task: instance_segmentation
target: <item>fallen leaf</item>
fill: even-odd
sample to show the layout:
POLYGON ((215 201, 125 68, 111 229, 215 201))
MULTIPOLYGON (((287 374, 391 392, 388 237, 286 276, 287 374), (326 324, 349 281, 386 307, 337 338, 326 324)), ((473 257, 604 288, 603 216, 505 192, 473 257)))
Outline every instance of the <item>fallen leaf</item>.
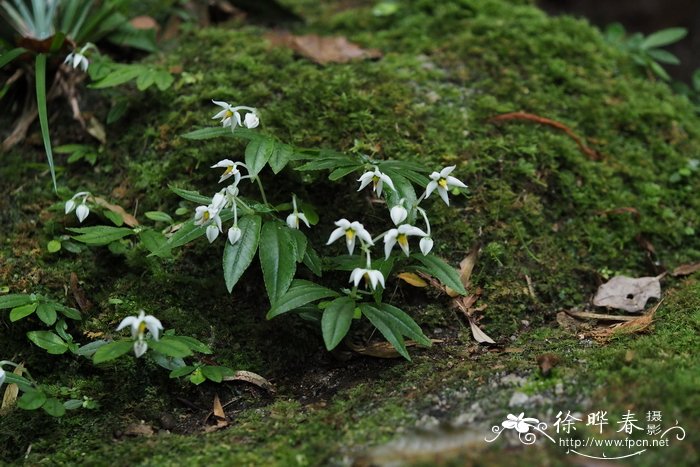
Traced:
MULTIPOLYGON (((480 249, 479 244, 475 244, 471 249, 467 256, 460 262, 460 269, 459 271, 461 284, 467 289, 470 285, 470 278, 477 260, 480 249)), ((445 290, 450 297, 454 298, 460 296, 457 292, 446 286, 445 290)))
POLYGON ((621 324, 617 324, 604 329, 597 330, 591 333, 592 337, 601 342, 605 342, 616 335, 624 335, 639 334, 648 330, 653 321, 653 317, 663 301, 661 299, 648 313, 621 324))
POLYGON ((117 214, 123 219, 124 223, 130 227, 135 227, 139 225, 138 221, 135 217, 128 213, 120 206, 108 202, 102 198, 93 196, 92 201, 96 204, 117 214))
POLYGON ((142 437, 150 437, 155 434, 154 429, 143 421, 139 423, 135 423, 128 426, 124 430, 123 434, 127 436, 142 437))
POLYGON ((469 318, 469 322, 471 329, 473 335, 476 341, 480 343, 486 343, 495 344, 495 342, 485 333, 481 330, 471 318, 469 318))
POLYGON ((405 272, 398 274, 398 278, 399 278, 410 285, 417 287, 423 288, 428 286, 428 283, 419 276, 416 273, 405 272))
POLYGON ((205 424, 209 419, 212 414, 216 422, 214 425, 209 425, 205 427, 204 431, 208 433, 222 429, 230 425, 227 419, 222 405, 219 398, 218 394, 215 394, 213 402, 213 406, 212 411, 206 416, 205 424))
POLYGON ((679 266, 674 269, 671 275, 675 277, 684 276, 692 274, 700 270, 700 262, 696 262, 694 263, 690 263, 679 266))
POLYGON ((275 388, 268 380, 261 376, 255 373, 247 371, 237 371, 234 375, 230 376, 224 376, 222 381, 241 381, 249 383, 257 386, 267 391, 272 394, 276 393, 275 392, 275 388))
POLYGON ((586 312, 579 312, 571 310, 572 311, 566 311, 565 313, 573 317, 583 319, 593 319, 607 321, 628 321, 636 319, 635 317, 618 315, 613 315, 596 313, 586 312))
MULTIPOLYGON (((19 387, 15 384, 8 384, 5 390, 0 408, 0 414, 4 414, 8 412, 15 404, 18 396, 19 391, 19 387)), ((16 375, 21 376, 24 370, 24 366, 21 362, 12 372, 16 375)))
POLYGON ((659 280, 663 275, 655 277, 632 278, 624 276, 618 276, 614 277, 604 284, 600 286, 593 300, 595 306, 607 307, 624 310, 630 312, 638 312, 643 311, 649 298, 660 298, 661 294, 661 288, 659 280))
POLYGON ((382 56, 381 52, 375 49, 366 50, 340 36, 319 36, 314 34, 298 36, 290 33, 281 31, 283 32, 272 32, 264 35, 274 46, 285 46, 321 65, 332 63, 345 63, 353 60, 372 59, 376 59, 382 56))
POLYGON ((90 117, 86 131, 97 140, 104 145, 107 142, 105 129, 101 122, 93 116, 90 117))
POLYGON ((143 30, 154 29, 158 29, 159 26, 156 20, 149 16, 136 16, 130 20, 130 24, 136 29, 143 30))
POLYGON ((92 303, 88 299, 85 294, 84 290, 80 287, 77 275, 75 272, 71 272, 70 277, 70 288, 74 298, 78 306, 81 310, 85 312, 89 311, 92 307, 92 303))
MULTIPOLYGON (((394 347, 390 343, 383 341, 374 341, 364 344, 355 343, 349 336, 343 341, 352 351, 362 355, 378 358, 392 359, 402 357, 394 347)), ((409 340, 405 340, 405 347, 413 347, 418 345, 415 341, 409 340)), ((439 343, 444 341, 438 339, 431 339, 431 343, 439 343)))
POLYGON ((541 355, 537 357, 537 362, 541 372, 542 376, 547 377, 551 374, 552 368, 558 365, 561 359, 556 355, 551 353, 547 353, 541 355))

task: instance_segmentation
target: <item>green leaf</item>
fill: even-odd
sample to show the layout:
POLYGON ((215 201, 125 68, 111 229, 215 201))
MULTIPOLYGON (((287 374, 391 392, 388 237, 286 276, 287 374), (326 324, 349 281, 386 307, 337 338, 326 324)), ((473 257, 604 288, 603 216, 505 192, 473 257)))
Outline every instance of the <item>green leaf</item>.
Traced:
POLYGON ((66 409, 62 403, 58 399, 54 398, 48 398, 42 406, 42 409, 47 413, 55 417, 60 417, 64 415, 66 411, 66 409))
POLYGON ((31 382, 25 378, 8 371, 6 371, 5 376, 5 383, 9 385, 10 384, 15 384, 24 392, 35 390, 33 387, 31 382))
POLYGON ((43 406, 47 399, 47 395, 40 391, 32 390, 24 393, 18 401, 17 405, 22 409, 27 410, 35 410, 43 406))
POLYGON ((108 344, 108 342, 104 340, 97 340, 85 345, 79 347, 75 354, 89 358, 93 356, 99 348, 103 346, 108 344))
POLYGON ((417 254, 412 255, 426 267, 418 267, 418 269, 435 277, 443 284, 449 287, 461 295, 466 295, 467 293, 460 279, 459 274, 455 269, 441 259, 433 255, 428 255, 417 254))
POLYGON ((248 143, 245 152, 245 162, 251 176, 252 177, 256 176, 264 167, 267 163, 275 149, 276 145, 273 141, 263 139, 261 140, 255 140, 248 143))
POLYGON ((289 161, 293 159, 293 149, 291 146, 283 144, 275 144, 273 151, 269 159, 269 164, 272 170, 275 174, 279 173, 288 163, 289 161))
POLYGON ((145 229, 139 232, 139 238, 146 249, 150 252, 158 256, 167 257, 170 251, 170 248, 166 246, 168 240, 163 234, 157 231, 149 229, 145 229))
POLYGON ((103 215, 112 222, 112 223, 118 227, 121 227, 124 223, 123 217, 114 212, 109 210, 105 210, 104 212, 103 210, 103 215))
MULTIPOLYGON (((405 199, 406 206, 414 206, 417 202, 417 198, 415 190, 412 183, 406 178, 391 170, 388 170, 384 173, 390 177, 396 189, 397 190, 391 190, 391 188, 385 185, 384 189, 386 192, 388 205, 393 207, 398 204, 401 199, 405 199)), ((413 222, 414 218, 410 217, 406 222, 413 222)))
POLYGON ((661 49, 653 49, 648 51, 649 56, 658 62, 663 63, 674 65, 680 65, 680 60, 676 56, 669 52, 665 50, 661 49))
POLYGON ((290 233, 295 242, 294 246, 295 252, 296 261, 299 263, 303 261, 308 243, 308 239, 304 233, 297 229, 291 229, 290 233))
POLYGON ((221 383, 224 375, 224 371, 220 367, 207 365, 201 368, 202 374, 208 379, 217 383, 221 383))
POLYGON ((322 277, 322 263, 320 258, 315 250, 308 244, 307 246, 303 260, 303 263, 317 276, 322 277))
POLYGON ((129 228, 123 228, 108 226, 93 226, 95 227, 73 228, 69 228, 70 231, 81 235, 71 237, 75 240, 93 246, 103 246, 130 235, 134 234, 134 230, 129 228))
POLYGON ((48 242, 47 247, 47 251, 50 253, 55 253, 61 250, 61 242, 57 240, 52 240, 48 242))
POLYGON ((82 407, 84 402, 83 400, 75 399, 66 400, 63 404, 66 410, 74 410, 82 407))
POLYGON ((148 341, 148 345, 154 350, 166 356, 181 358, 192 355, 192 352, 187 344, 177 339, 172 338, 168 336, 164 336, 158 341, 152 339, 148 341))
POLYGON ((351 166, 341 167, 334 169, 328 176, 329 180, 334 181, 338 180, 346 176, 351 173, 361 169, 363 166, 360 164, 356 164, 351 166))
POLYGON ((687 30, 684 28, 677 27, 675 28, 670 28, 658 31, 646 37, 642 42, 640 46, 643 49, 647 49, 665 46, 676 42, 684 38, 687 34, 687 30))
POLYGON ((36 309, 36 313, 39 319, 47 325, 52 326, 56 322, 57 318, 56 307, 51 303, 40 303, 36 309))
POLYGON ((232 134, 230 128, 216 127, 208 127, 189 132, 181 136, 184 138, 192 140, 204 140, 216 138, 224 136, 231 136, 232 134))
POLYGON ((663 67, 656 62, 652 61, 648 64, 651 69, 657 76, 666 81, 670 81, 671 79, 670 77, 663 67))
POLYGON ((39 347, 45 349, 50 354, 59 355, 65 353, 68 349, 68 344, 60 337, 56 334, 50 331, 32 331, 27 333, 28 339, 39 347))
POLYGON ((185 366, 183 367, 177 368, 171 371, 169 375, 170 378, 177 378, 190 374, 196 369, 192 366, 185 366))
POLYGON ((76 320, 80 320, 82 319, 81 315, 79 311, 73 308, 64 306, 59 304, 54 304, 55 308, 62 314, 66 317, 70 319, 76 320))
POLYGON ((9 316, 11 322, 15 322, 28 316, 35 312, 37 308, 38 304, 36 303, 30 303, 25 305, 17 307, 12 309, 9 316))
POLYGON ((700 69, 698 69, 693 73, 692 78, 693 87, 696 92, 700 93, 700 69))
POLYGON ((3 53, 0 57, 0 68, 2 68, 6 65, 14 60, 25 52, 27 50, 23 48, 16 48, 3 53))
POLYGON ((196 352, 207 354, 213 354, 212 350, 206 345, 198 340, 189 336, 170 336, 167 338, 171 339, 178 340, 188 346, 192 350, 196 352))
POLYGON ((41 53, 36 56, 35 77, 37 104, 40 126, 45 150, 55 192, 57 192, 57 187, 54 163, 49 133, 46 94, 46 64, 47 56, 41 53))
POLYGON ((204 382, 206 379, 202 372, 201 368, 198 368, 191 374, 189 379, 192 384, 198 385, 204 382))
POLYGON ((356 306, 355 301, 347 297, 341 297, 336 299, 324 310, 321 324, 323 337, 327 350, 332 350, 341 342, 349 330, 353 318, 354 312, 356 306))
POLYGON ((149 211, 144 214, 147 218, 155 221, 160 222, 172 223, 173 221, 172 217, 168 214, 164 212, 160 211, 149 211))
POLYGON ((115 64, 107 75, 100 79, 92 82, 88 87, 95 89, 101 89, 120 85, 135 79, 146 72, 146 68, 144 66, 131 64, 115 64))
POLYGON ((241 230, 242 234, 238 242, 234 246, 227 241, 224 249, 223 260, 223 266, 224 276, 227 288, 230 294, 244 272, 251 264, 257 250, 260 239, 260 234, 262 221, 259 216, 245 216, 239 220, 238 226, 241 230))
POLYGON ((10 295, 0 296, 0 309, 6 309, 15 308, 32 302, 33 300, 31 295, 27 294, 8 294, 10 295))
POLYGON ((98 348, 93 357, 93 363, 97 364, 113 360, 129 352, 133 346, 133 340, 120 340, 105 344, 98 348))
POLYGON ((422 332, 418 326, 406 313, 399 309, 387 304, 374 305, 366 303, 360 305, 361 311, 403 357, 410 361, 410 357, 404 343, 403 336, 409 337, 423 345, 430 346, 431 342, 422 332))
POLYGON ((169 186, 169 189, 182 198, 196 203, 202 205, 208 205, 212 202, 212 198, 202 195, 197 191, 181 189, 173 186, 169 186))
POLYGON ((260 235, 259 256, 265 285, 271 304, 276 304, 281 296, 288 290, 296 271, 297 266, 294 248, 295 241, 292 236, 288 227, 277 222, 270 221, 264 224, 260 235))
POLYGON ((279 315, 295 309, 312 302, 324 298, 333 297, 337 297, 338 293, 330 289, 321 286, 309 281, 303 280, 295 280, 287 292, 278 299, 267 314, 266 318, 271 319, 279 315))

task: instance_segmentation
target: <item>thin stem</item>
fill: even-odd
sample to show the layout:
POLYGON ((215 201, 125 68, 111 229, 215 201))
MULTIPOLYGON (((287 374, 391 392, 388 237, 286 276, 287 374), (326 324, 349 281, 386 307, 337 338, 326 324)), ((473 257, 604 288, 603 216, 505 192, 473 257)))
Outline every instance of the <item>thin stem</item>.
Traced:
POLYGON ((431 229, 429 221, 427 215, 426 211, 424 209, 417 207, 417 209, 422 215, 426 225, 426 229, 429 237, 431 233, 431 229))
POLYGON ((236 199, 234 199, 233 207, 234 217, 234 226, 237 226, 238 215, 237 214, 237 206, 236 199))
POLYGON ((262 199, 264 204, 267 205, 268 203, 264 189, 261 181, 259 176, 256 175, 255 178, 257 182, 261 195, 262 199))

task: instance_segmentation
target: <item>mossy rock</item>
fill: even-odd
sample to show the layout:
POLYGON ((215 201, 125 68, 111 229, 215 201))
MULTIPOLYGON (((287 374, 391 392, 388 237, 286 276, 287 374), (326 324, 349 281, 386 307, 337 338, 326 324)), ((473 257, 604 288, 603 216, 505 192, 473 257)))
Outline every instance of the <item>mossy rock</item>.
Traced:
MULTIPOLYGON (((300 147, 324 147, 381 158, 414 160, 433 168, 457 164, 456 174, 470 186, 468 196, 454 198, 450 209, 434 202, 433 219, 437 253, 456 264, 476 243, 483 248, 471 281, 482 290, 483 329, 496 340, 525 350, 520 354, 464 354, 471 335, 442 297, 428 297, 404 287, 402 303, 434 338, 438 329, 450 336, 443 346, 414 351, 415 364, 357 359, 340 369, 323 349, 319 334, 295 317, 264 321, 267 302, 258 292, 260 274, 253 269, 230 297, 220 275, 220 246, 194 244, 173 260, 149 259, 138 246, 116 255, 97 248, 79 255, 46 253, 45 244, 73 223, 51 195, 49 178, 35 172, 44 155, 28 145, 3 156, 0 216, 6 237, 0 248, 0 279, 15 291, 41 291, 60 297, 69 272, 76 272, 96 306, 83 329, 109 335, 126 309, 143 308, 157 314, 168 327, 210 342, 220 362, 278 379, 280 394, 275 403, 237 388, 220 390, 242 401, 229 429, 211 435, 190 435, 197 423, 158 438, 113 441, 114 434, 136 419, 156 424, 163 411, 194 418, 176 399, 209 400, 216 388, 188 389, 157 375, 158 369, 125 364, 116 369, 85 370, 83 363, 50 357, 29 348, 23 334, 36 322, 3 328, 3 346, 25 359, 36 375, 60 385, 76 386, 100 399, 103 409, 53 420, 19 411, 0 419, 0 438, 13 441, 0 455, 7 462, 19 459, 32 442, 29 462, 105 464, 111 460, 155 465, 193 463, 306 465, 339 462, 355 448, 395 438, 397 430, 436 410, 429 401, 446 391, 469 392, 452 406, 462 411, 481 397, 503 412, 511 391, 502 387, 488 395, 495 367, 533 379, 534 357, 543 352, 565 353, 566 366, 557 377, 573 389, 560 402, 585 408, 581 394, 608 401, 594 392, 599 383, 614 391, 634 384, 642 387, 629 400, 659 396, 644 374, 680 382, 669 389, 672 407, 687 407, 684 416, 698 415, 697 406, 683 402, 696 382, 698 285, 686 285, 680 294, 688 304, 663 305, 658 332, 637 341, 628 337, 607 346, 585 346, 551 326, 557 311, 584 304, 606 276, 623 273, 633 276, 657 275, 662 269, 700 259, 698 154, 700 147, 700 120, 689 102, 639 70, 585 21, 564 17, 550 18, 524 0, 402 1, 393 16, 373 16, 373 1, 346 10, 336 3, 285 2, 309 21, 293 32, 335 34, 383 52, 382 59, 321 66, 265 41, 265 29, 240 23, 183 31, 176 47, 151 60, 180 71, 171 90, 132 95, 128 112, 108 130, 109 143, 95 166, 66 166, 58 185, 112 196, 127 209, 174 211, 179 202, 167 185, 212 192, 218 175, 207 168, 221 158, 241 158, 243 146, 231 139, 194 142, 181 138, 185 132, 212 124, 212 98, 258 107, 264 132, 300 147), (592 158, 566 133, 528 120, 494 124, 493 117, 510 112, 529 112, 564 124, 600 155, 592 158), (628 344, 646 355, 657 345, 667 350, 657 363, 645 360, 632 370, 620 371, 618 358, 628 344), (110 304, 110 297, 124 301, 120 308, 110 304)), ((357 198, 353 180, 338 189, 322 176, 301 179, 289 170, 276 179, 272 198, 286 203, 291 192, 317 203, 322 214, 351 206, 362 219, 384 216, 383 210, 357 198)), ((323 215, 312 236, 323 243, 336 217, 323 215)), ((59 128, 53 131, 54 145, 70 143, 59 128)), ((448 412, 435 415, 438 420, 452 419, 448 412)), ((552 390, 535 382, 535 390, 552 390)))

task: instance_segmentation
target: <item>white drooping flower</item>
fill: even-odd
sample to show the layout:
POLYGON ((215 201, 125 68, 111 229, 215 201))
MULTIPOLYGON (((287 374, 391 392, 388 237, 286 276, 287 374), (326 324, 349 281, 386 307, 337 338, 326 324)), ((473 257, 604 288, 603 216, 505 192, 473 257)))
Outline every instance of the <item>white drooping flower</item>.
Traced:
POLYGON ((408 216, 408 212, 403 205, 399 204, 392 207, 390 211, 390 215, 392 222, 396 225, 400 224, 406 220, 408 216))
POLYGON ((293 212, 287 216, 286 221, 287 225, 292 229, 299 229, 300 221, 301 221, 308 227, 310 227, 309 221, 303 212, 299 212, 297 207, 296 196, 293 196, 293 212))
POLYGON ((256 109, 245 106, 237 106, 235 107, 228 103, 223 101, 218 101, 212 100, 213 103, 222 108, 222 110, 215 114, 211 119, 220 119, 220 122, 224 128, 230 127, 233 132, 236 126, 243 126, 251 129, 257 127, 259 124, 259 118, 256 109), (248 112, 243 121, 241 118, 241 109, 248 112))
POLYGON ((353 254, 357 237, 359 237, 361 241, 369 245, 374 245, 372 238, 369 232, 364 228, 363 224, 356 221, 350 222, 344 218, 334 222, 337 227, 331 234, 327 243, 328 246, 343 236, 345 236, 346 242, 349 254, 353 254))
POLYGON ((376 196, 381 196, 383 188, 383 184, 386 183, 391 189, 395 191, 395 188, 393 183, 389 176, 381 172, 378 167, 374 166, 374 170, 366 172, 356 181, 360 181, 360 188, 356 191, 360 191, 364 188, 371 183, 373 184, 373 191, 378 195, 376 196))
POLYGON ((438 193, 445 203, 449 206, 448 188, 452 187, 467 188, 467 186, 455 177, 450 176, 450 173, 454 170, 456 166, 444 167, 440 172, 433 172, 430 176, 431 181, 427 184, 425 195, 427 199, 436 188, 438 193))
POLYGON ((423 255, 428 255, 431 250, 432 250, 434 243, 434 242, 431 237, 427 236, 426 236, 421 239, 419 243, 420 249, 423 255))
POLYGON ((90 48, 97 50, 96 46, 92 43, 88 43, 79 50, 80 51, 75 50, 67 55, 64 61, 75 69, 79 67, 85 72, 88 68, 89 62, 85 54, 90 48))
POLYGON ((76 216, 81 224, 89 214, 90 210, 87 204, 87 199, 91 194, 88 192, 78 192, 69 200, 65 204, 65 214, 68 214, 74 210, 76 211, 76 216), (80 202, 76 201, 79 197, 83 199, 80 202))
POLYGON ((118 326, 117 331, 121 330, 128 326, 131 326, 131 336, 134 341, 134 352, 137 359, 146 352, 148 345, 145 339, 146 330, 150 332, 154 340, 159 340, 159 331, 164 329, 160 321, 152 315, 145 315, 145 311, 141 310, 138 316, 131 316, 124 318, 118 326))
POLYGON ((419 236, 424 237, 428 235, 424 231, 417 227, 405 224, 393 229, 389 230, 384 237, 385 257, 388 259, 394 246, 397 242, 407 257, 410 253, 409 248, 408 236, 419 236))
POLYGON ((218 236, 220 232, 223 232, 222 221, 219 215, 221 210, 226 206, 226 198, 224 194, 220 193, 216 193, 213 198, 211 204, 207 206, 198 206, 195 210, 195 214, 194 221, 195 225, 206 225, 206 236, 210 243, 214 241, 218 236))
POLYGON ((235 225, 228 229, 228 239, 231 244, 231 245, 235 245, 240 239, 242 235, 242 232, 240 228, 236 225, 235 225))
POLYGON ((380 284, 385 288, 385 283, 383 274, 379 270, 364 268, 355 268, 351 273, 349 282, 353 283, 355 287, 359 286, 360 281, 364 278, 366 282, 370 284, 372 289, 376 289, 378 284, 380 284))
POLYGON ((234 185, 237 185, 240 181, 242 176, 240 170, 238 170, 238 167, 242 167, 247 169, 247 167, 244 163, 240 162, 235 162, 228 159, 224 159, 211 166, 211 168, 226 168, 219 180, 219 184, 224 181, 233 176, 234 178, 234 185))

